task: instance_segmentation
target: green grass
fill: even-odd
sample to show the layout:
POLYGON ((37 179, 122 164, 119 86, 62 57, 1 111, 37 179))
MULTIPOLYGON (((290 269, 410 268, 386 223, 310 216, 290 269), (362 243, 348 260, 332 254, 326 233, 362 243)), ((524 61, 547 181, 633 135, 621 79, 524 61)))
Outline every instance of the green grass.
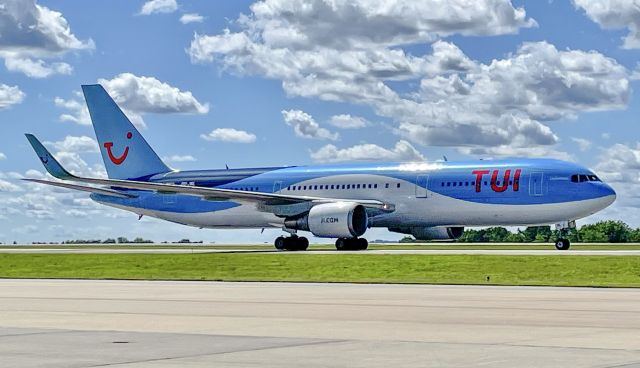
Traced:
MULTIPOLYGON (((0 252, 5 249, 24 247, 32 249, 239 249, 256 250, 273 249, 273 245, 269 244, 242 245, 224 244, 108 244, 85 244, 71 245, 62 244, 58 245, 0 245, 0 252)), ((427 249, 440 250, 453 249, 516 250, 554 250, 553 244, 545 243, 389 243, 381 244, 371 243, 368 249, 394 249, 398 250, 417 249, 427 249)), ((571 245, 571 250, 640 250, 640 243, 575 243, 571 245)), ((335 250, 335 246, 328 244, 312 244, 310 250, 335 250)))
POLYGON ((315 255, 295 254, 65 254, 0 254, 0 278, 53 278, 187 280, 260 281, 385 283, 475 284, 490 285, 531 285, 564 286, 630 287, 640 287, 640 256, 519 256, 467 255, 429 255, 319 254, 315 255))

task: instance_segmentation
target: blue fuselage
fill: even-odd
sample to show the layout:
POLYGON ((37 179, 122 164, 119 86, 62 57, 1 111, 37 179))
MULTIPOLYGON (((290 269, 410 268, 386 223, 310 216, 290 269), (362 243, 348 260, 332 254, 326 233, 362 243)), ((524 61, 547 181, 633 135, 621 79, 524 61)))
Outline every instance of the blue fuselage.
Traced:
MULTIPOLYGON (((395 211, 372 216, 369 225, 379 227, 414 226, 459 226, 547 224, 573 220, 587 216, 609 206, 615 199, 615 192, 609 185, 603 182, 590 170, 574 163, 548 159, 506 159, 451 162, 378 163, 190 171, 169 172, 148 177, 147 181, 248 191, 343 199, 378 200, 394 204, 395 211)), ((200 227, 281 227, 283 219, 253 206, 239 202, 207 200, 187 195, 171 195, 137 191, 134 199, 117 198, 96 194, 91 197, 102 203, 167 220, 200 227)))

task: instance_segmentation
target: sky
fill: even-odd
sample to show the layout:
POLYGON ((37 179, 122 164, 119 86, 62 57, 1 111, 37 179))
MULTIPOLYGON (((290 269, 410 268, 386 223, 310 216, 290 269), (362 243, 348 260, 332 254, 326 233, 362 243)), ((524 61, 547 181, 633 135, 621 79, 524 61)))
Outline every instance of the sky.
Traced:
MULTIPOLYGON (((589 166, 616 189, 619 198, 613 206, 578 223, 617 218, 640 227, 640 99, 635 91, 640 88, 640 0, 424 0, 420 1, 342 0, 190 1, 182 0, 123 1, 0 0, 0 243, 124 237, 172 241, 187 238, 209 242, 271 242, 280 230, 201 230, 152 219, 95 204, 84 194, 27 183, 19 179, 47 176, 23 135, 27 131, 39 137, 69 170, 79 175, 106 176, 79 85, 101 82, 168 165, 180 169, 298 165, 371 160, 426 160, 513 157, 555 157, 589 166)), ((400 238, 377 228, 366 233, 369 240, 400 238)))

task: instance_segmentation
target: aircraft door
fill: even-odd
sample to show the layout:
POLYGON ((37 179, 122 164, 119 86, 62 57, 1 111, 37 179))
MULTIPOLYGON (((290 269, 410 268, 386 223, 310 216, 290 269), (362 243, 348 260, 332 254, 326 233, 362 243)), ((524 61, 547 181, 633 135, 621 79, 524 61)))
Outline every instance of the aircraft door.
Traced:
POLYGON ((282 181, 275 181, 274 184, 273 189, 273 193, 277 193, 281 191, 282 187, 282 181))
POLYGON ((428 191, 429 176, 427 175, 420 175, 416 177, 415 194, 416 198, 429 198, 429 189, 428 191))
POLYGON ((529 192, 530 196, 542 196, 544 193, 544 174, 541 172, 533 172, 530 174, 529 187, 529 192))

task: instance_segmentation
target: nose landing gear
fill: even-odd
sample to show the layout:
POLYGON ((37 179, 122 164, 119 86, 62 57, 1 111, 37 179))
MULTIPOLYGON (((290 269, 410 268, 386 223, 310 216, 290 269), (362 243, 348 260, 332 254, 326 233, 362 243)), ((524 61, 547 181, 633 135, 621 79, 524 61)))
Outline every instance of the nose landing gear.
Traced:
POLYGON ((559 234, 559 236, 555 243, 556 250, 568 250, 570 247, 570 242, 567 237, 570 229, 575 229, 576 225, 575 220, 570 221, 566 221, 561 223, 556 224, 555 227, 559 234))
POLYGON ((308 239, 305 237, 298 237, 296 234, 288 237, 279 236, 277 239, 276 237, 274 244, 276 249, 280 250, 293 251, 304 251, 308 249, 309 243, 308 239))
POLYGON ((557 250, 568 250, 570 247, 570 241, 567 239, 564 238, 560 238, 556 240, 555 246, 557 250))

